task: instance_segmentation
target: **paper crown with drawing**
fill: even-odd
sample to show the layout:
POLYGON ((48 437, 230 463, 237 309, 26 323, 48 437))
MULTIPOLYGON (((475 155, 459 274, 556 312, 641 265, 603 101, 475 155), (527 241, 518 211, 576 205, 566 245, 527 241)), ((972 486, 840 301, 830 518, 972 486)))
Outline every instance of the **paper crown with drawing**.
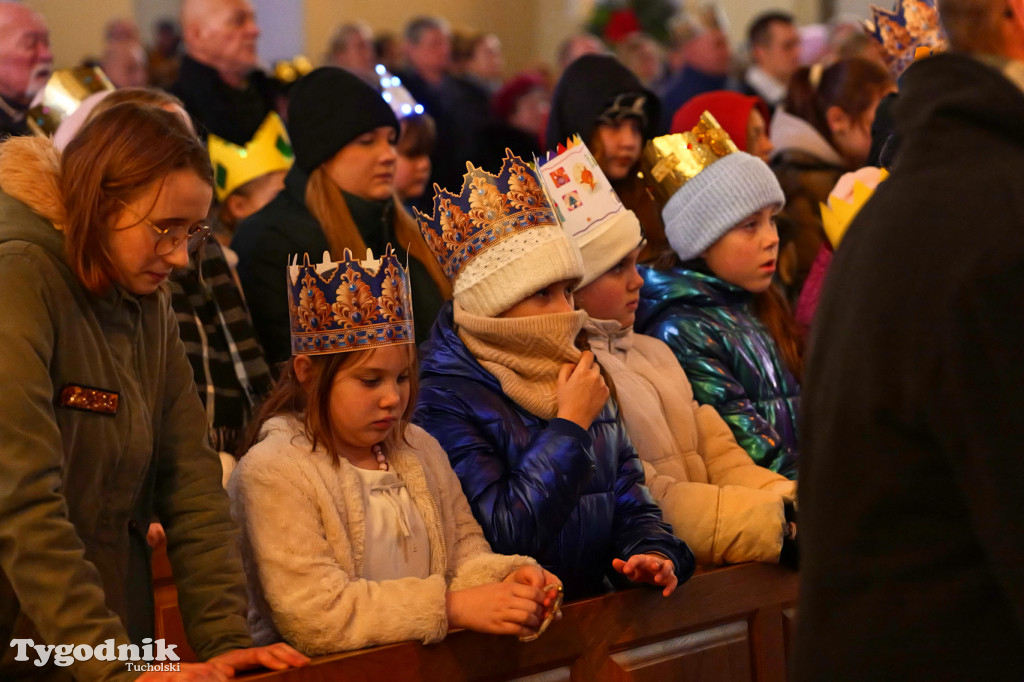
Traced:
POLYGON ((208 151, 214 171, 215 189, 218 201, 222 202, 236 190, 248 182, 271 172, 289 169, 294 161, 294 154, 283 122, 275 112, 270 112, 249 142, 243 146, 236 145, 212 134, 208 138, 208 151))
POLYGON ((292 354, 326 354, 414 343, 413 315, 408 275, 389 244, 384 254, 377 260, 368 248, 365 260, 357 260, 347 248, 341 261, 333 262, 325 251, 322 264, 311 264, 307 253, 300 265, 297 254, 287 269, 292 354))
POLYGON ((583 272, 579 252, 562 230, 536 172, 522 159, 507 150, 502 167, 496 175, 468 163, 460 193, 454 194, 435 185, 434 212, 428 216, 416 210, 415 215, 423 236, 452 285, 456 302, 475 315, 496 316, 529 294, 562 279, 578 280, 583 272))
POLYGON ((592 154, 577 134, 543 158, 535 160, 544 189, 562 227, 582 252, 585 269, 584 275, 578 286, 586 286, 612 267, 640 244, 643 236, 639 221, 633 212, 625 208, 592 154))

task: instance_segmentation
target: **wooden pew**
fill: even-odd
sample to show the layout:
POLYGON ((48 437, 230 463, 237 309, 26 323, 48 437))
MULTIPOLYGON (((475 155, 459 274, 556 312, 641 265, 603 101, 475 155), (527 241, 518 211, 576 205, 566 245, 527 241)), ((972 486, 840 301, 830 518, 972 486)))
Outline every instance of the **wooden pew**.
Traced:
POLYGON ((654 589, 639 588, 565 605, 562 617, 537 641, 523 644, 512 637, 499 637, 464 631, 452 632, 442 643, 426 646, 411 642, 319 657, 308 668, 244 676, 245 681, 276 682, 443 681, 520 679, 531 682, 627 680, 645 681, 692 680, 706 682, 753 680, 763 682, 784 680, 792 639, 798 583, 797 573, 774 565, 745 564, 700 572, 667 599, 654 589))

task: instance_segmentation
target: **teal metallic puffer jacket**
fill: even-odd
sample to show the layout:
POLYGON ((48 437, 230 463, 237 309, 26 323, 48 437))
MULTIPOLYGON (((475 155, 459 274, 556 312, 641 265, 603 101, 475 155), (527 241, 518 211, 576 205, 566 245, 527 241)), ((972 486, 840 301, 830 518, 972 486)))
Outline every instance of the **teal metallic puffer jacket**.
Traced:
POLYGON ((671 347, 690 381, 697 402, 714 406, 731 428, 738 442, 757 463, 792 479, 796 479, 798 451, 797 426, 800 407, 800 386, 783 362, 774 340, 752 312, 753 294, 711 275, 678 266, 668 271, 640 268, 646 284, 642 287, 635 327, 637 331, 660 339, 671 347))

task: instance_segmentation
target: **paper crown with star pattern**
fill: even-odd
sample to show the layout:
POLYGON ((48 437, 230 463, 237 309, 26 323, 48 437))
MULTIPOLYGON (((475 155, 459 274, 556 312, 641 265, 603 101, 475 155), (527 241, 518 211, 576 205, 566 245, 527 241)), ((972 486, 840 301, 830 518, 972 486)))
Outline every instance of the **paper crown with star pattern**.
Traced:
POLYGON ((291 341, 293 354, 328 354, 414 343, 413 316, 408 276, 389 243, 384 254, 377 260, 368 248, 366 260, 356 260, 347 248, 341 261, 333 262, 325 251, 322 264, 310 264, 307 253, 298 264, 298 257, 287 267, 291 341))
POLYGON ((548 197, 564 230, 580 249, 584 265, 584 275, 578 286, 582 287, 592 282, 610 269, 640 244, 643 237, 639 220, 631 210, 626 209, 594 157, 577 134, 535 163, 548 197))
POLYGON ((270 112, 249 142, 243 146, 239 146, 212 134, 208 138, 208 151, 214 172, 215 188, 217 199, 221 203, 238 188, 256 178, 275 171, 288 170, 294 162, 294 154, 284 125, 277 113, 270 112))
POLYGON ((453 194, 435 185, 434 209, 432 217, 415 210, 416 218, 423 236, 452 285, 454 298, 466 311, 476 315, 493 317, 507 310, 530 295, 555 282, 581 279, 583 268, 579 252, 560 226, 535 171, 520 158, 508 150, 499 174, 494 175, 468 163, 461 193, 453 194))
POLYGON ((883 48, 885 60, 894 78, 898 78, 911 63, 921 56, 946 50, 948 46, 947 38, 940 22, 935 0, 896 0, 894 8, 891 12, 872 5, 873 20, 868 25, 869 33, 883 48))

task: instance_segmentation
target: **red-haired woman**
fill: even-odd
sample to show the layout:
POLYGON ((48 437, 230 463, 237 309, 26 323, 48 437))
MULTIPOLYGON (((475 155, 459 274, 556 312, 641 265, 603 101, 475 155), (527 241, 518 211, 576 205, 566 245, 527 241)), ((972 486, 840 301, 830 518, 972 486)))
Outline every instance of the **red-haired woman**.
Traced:
MULTIPOLYGON (((254 650, 246 628, 244 582, 217 457, 206 442, 207 426, 163 282, 209 231, 204 224, 212 196, 212 174, 206 152, 181 117, 153 106, 121 103, 91 120, 59 155, 47 138, 21 138, 0 147, 0 308, 0 370, 5 380, 0 404, 0 613, 0 641, 32 639, 35 644, 147 644, 153 636, 154 614, 146 530, 154 514, 164 523, 187 634, 199 657, 209 662, 192 668, 193 679, 224 679, 236 670, 260 664, 282 669, 306 660, 286 646, 254 650)), ((132 677, 122 661, 76 660, 69 671, 78 679, 132 677)), ((13 644, 0 662, 0 678, 39 675, 32 661, 16 662, 13 644)))

